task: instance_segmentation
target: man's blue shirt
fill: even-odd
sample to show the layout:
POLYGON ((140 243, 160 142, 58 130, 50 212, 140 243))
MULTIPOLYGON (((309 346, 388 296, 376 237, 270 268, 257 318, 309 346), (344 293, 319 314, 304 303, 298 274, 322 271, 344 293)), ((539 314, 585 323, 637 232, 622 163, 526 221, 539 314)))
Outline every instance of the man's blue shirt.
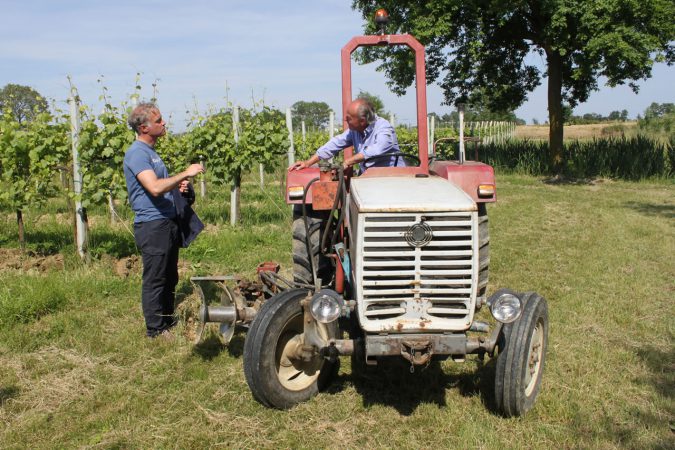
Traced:
POLYGON ((141 185, 136 176, 144 170, 152 170, 158 178, 169 178, 168 170, 159 156, 153 148, 141 141, 136 140, 125 153, 123 165, 130 205, 135 214, 134 222, 138 223, 167 218, 172 219, 177 215, 172 193, 168 192, 158 197, 153 196, 141 185))
MULTIPOLYGON (((375 121, 368 126, 362 133, 349 129, 339 135, 334 137, 327 143, 318 149, 316 153, 320 159, 328 159, 334 156, 340 151, 353 145, 355 153, 362 153, 366 159, 376 156, 400 151, 395 131, 389 122, 381 117, 377 117, 375 121)), ((362 171, 371 167, 378 167, 405 166, 405 162, 401 156, 396 157, 383 157, 361 163, 362 171)))

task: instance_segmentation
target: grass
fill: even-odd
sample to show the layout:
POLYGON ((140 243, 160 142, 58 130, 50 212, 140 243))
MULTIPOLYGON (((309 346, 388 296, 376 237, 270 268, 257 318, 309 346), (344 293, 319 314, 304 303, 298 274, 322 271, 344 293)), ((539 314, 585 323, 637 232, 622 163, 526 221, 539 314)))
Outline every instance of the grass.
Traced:
MULTIPOLYGON (((491 291, 499 287, 537 291, 548 299, 551 323, 548 358, 542 391, 533 411, 521 419, 503 419, 493 412, 491 368, 470 357, 466 363, 443 362, 411 375, 406 368, 388 368, 367 379, 352 377, 348 358, 343 359, 339 377, 329 391, 287 412, 267 410, 252 399, 242 371, 243 331, 237 334, 228 348, 212 338, 197 347, 181 337, 177 342, 146 341, 140 306, 140 275, 136 269, 126 279, 114 274, 116 260, 134 254, 133 240, 122 225, 109 225, 103 210, 93 212, 92 248, 102 254, 89 266, 80 265, 73 253, 69 226, 27 213, 28 248, 64 253, 64 270, 17 269, 0 263, 0 304, 38 305, 53 294, 61 300, 24 319, 0 323, 0 448, 202 448, 206 447, 251 448, 394 447, 449 448, 673 448, 675 420, 674 291, 675 197, 672 183, 599 180, 591 183, 548 184, 537 177, 498 174, 498 202, 489 207, 491 234, 491 291)), ((180 293, 189 294, 187 278, 192 274, 241 273, 252 277, 258 261, 276 259, 287 271, 290 261, 289 209, 278 198, 278 183, 270 184, 265 194, 249 179, 243 186, 242 226, 229 227, 227 195, 222 191, 196 206, 209 226, 193 247, 182 253, 180 293)), ((14 251, 15 225, 10 210, 0 219, 0 244, 6 252, 14 251)))

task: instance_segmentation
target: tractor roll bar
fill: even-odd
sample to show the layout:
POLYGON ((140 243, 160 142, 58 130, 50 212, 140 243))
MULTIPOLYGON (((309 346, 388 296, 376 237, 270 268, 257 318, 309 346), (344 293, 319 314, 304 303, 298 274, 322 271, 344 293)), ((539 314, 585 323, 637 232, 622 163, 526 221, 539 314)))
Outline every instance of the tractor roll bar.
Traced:
MULTIPOLYGON (((426 83, 425 64, 425 51, 423 45, 412 36, 407 34, 397 35, 382 34, 380 35, 358 36, 351 39, 342 49, 341 54, 342 76, 342 92, 343 126, 346 131, 348 126, 344 117, 347 107, 352 100, 351 55, 359 46, 382 46, 407 45, 415 52, 417 120, 418 136, 418 153, 420 161, 420 169, 428 174, 428 154, 427 117, 426 83)), ((352 157, 352 148, 345 149, 345 158, 352 157)))

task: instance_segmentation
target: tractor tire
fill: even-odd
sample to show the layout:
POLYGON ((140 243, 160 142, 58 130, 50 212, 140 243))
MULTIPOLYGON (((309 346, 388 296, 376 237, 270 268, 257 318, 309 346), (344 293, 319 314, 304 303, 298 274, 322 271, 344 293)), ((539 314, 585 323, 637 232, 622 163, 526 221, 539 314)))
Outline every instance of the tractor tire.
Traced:
POLYGON ((498 411, 506 417, 521 416, 531 409, 540 390, 544 368, 548 339, 549 320, 546 300, 538 294, 530 292, 523 295, 524 308, 520 318, 514 322, 503 326, 497 344, 499 353, 497 359, 495 374, 495 402, 498 411))
MULTIPOLYGON (((303 310, 299 302, 308 295, 308 291, 303 289, 290 289, 270 298, 263 304, 251 325, 244 345, 243 362, 245 376, 250 389, 255 399, 265 406, 280 409, 288 409, 309 399, 328 386, 339 370, 339 359, 332 362, 318 355, 309 361, 298 359, 294 352, 298 337, 303 333, 303 310)), ((334 338, 337 334, 336 322, 321 328, 325 338, 334 338)))
POLYGON ((478 210, 479 244, 479 266, 478 289, 478 297, 485 296, 486 294, 489 278, 490 248, 489 227, 486 203, 478 203, 478 210))
MULTIPOLYGON (((307 231, 305 227, 305 222, 303 218, 301 205, 296 205, 294 208, 292 231, 293 241, 292 245, 293 257, 293 275, 294 281, 308 285, 313 286, 314 282, 312 274, 312 268, 310 260, 310 253, 307 243, 307 231)), ((332 282, 334 272, 330 258, 327 257, 320 252, 320 246, 326 220, 326 212, 316 212, 308 205, 306 209, 309 228, 309 238, 311 248, 311 252, 315 266, 317 277, 322 278, 322 285, 326 286, 332 282)))

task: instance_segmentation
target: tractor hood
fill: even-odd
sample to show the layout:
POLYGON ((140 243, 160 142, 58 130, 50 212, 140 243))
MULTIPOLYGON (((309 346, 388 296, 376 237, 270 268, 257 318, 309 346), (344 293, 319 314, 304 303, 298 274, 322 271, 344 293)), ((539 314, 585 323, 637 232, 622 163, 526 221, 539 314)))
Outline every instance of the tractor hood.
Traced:
POLYGON ((351 178, 351 196, 358 212, 387 212, 458 211, 475 211, 477 207, 472 198, 455 185, 444 178, 432 176, 427 177, 411 176, 397 176, 393 177, 371 177, 351 178))

